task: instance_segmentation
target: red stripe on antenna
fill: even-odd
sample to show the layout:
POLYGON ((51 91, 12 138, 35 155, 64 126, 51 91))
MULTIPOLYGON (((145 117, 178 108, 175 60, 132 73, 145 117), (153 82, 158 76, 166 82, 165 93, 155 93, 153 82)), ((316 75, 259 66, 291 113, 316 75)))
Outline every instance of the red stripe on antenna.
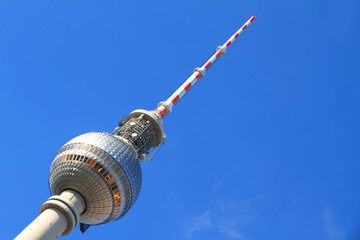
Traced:
POLYGON ((247 26, 248 25, 244 25, 242 28, 242 30, 246 30, 245 29, 247 26))
POLYGON ((255 18, 257 17, 253 16, 250 18, 250 22, 252 22, 254 19, 255 21, 255 18))
POLYGON ((174 95, 176 94, 172 95, 170 98, 170 100, 173 104, 177 104, 176 103, 180 98, 178 94, 174 95))
POLYGON ((186 90, 184 91, 188 91, 190 89, 192 85, 191 86, 191 82, 186 82, 181 86, 186 90))
POLYGON ((199 80, 201 78, 202 74, 198 71, 195 73, 195 77, 199 80))
POLYGON ((231 43, 231 41, 227 41, 226 44, 226 45, 228 48, 231 43))
POLYGON ((162 106, 160 106, 154 111, 162 118, 166 115, 168 111, 166 107, 162 106))
POLYGON ((235 33, 237 34, 234 34, 234 38, 237 38, 239 35, 239 33, 235 33))
POLYGON ((204 66, 206 69, 211 65, 211 62, 209 60, 204 66))
POLYGON ((218 50, 215 54, 216 59, 217 58, 221 55, 222 51, 220 50, 218 50))

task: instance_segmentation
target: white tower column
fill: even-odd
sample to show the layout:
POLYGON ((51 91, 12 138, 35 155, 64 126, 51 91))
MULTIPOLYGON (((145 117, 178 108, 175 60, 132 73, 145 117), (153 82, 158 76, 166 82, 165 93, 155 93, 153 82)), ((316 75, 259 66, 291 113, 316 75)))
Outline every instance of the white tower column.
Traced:
POLYGON ((69 234, 78 223, 80 214, 85 210, 86 206, 84 199, 76 191, 70 190, 66 190, 59 195, 53 196, 48 199, 41 207, 39 213, 40 215, 26 228, 14 239, 17 240, 51 240, 56 239, 60 236, 69 234))

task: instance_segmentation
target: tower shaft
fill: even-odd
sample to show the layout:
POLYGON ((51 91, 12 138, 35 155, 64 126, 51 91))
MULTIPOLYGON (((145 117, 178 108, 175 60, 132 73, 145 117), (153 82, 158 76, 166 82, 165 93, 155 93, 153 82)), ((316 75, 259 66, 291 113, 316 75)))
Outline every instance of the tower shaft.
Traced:
POLYGON ((25 229, 14 239, 19 240, 42 239, 57 239, 65 231, 67 224, 66 218, 63 215, 58 209, 51 208, 47 209, 41 214, 25 229))
POLYGON ((69 234, 72 230, 78 223, 79 219, 79 215, 85 210, 85 203, 83 199, 77 192, 70 190, 66 190, 60 195, 51 197, 41 206, 40 211, 40 215, 26 228, 14 239, 17 240, 52 240, 56 239, 60 236, 69 234))

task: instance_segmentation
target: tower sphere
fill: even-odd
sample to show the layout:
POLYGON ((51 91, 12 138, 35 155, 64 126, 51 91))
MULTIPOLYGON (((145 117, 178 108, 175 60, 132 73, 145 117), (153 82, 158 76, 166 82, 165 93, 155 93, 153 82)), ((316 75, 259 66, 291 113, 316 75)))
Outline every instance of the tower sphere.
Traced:
POLYGON ((49 187, 52 195, 58 195, 65 190, 70 189, 74 190, 83 196, 86 202, 86 208, 83 214, 80 215, 80 222, 91 225, 101 224, 117 220, 125 214, 135 202, 139 194, 142 180, 141 168, 136 150, 126 139, 119 136, 106 133, 90 132, 76 137, 68 142, 58 151, 53 160, 50 171, 49 182, 49 187))

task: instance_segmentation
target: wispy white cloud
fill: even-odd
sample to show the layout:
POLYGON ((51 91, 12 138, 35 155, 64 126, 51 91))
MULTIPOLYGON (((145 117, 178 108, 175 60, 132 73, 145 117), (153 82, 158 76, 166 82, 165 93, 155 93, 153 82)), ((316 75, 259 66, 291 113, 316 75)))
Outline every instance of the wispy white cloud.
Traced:
POLYGON ((238 225, 236 220, 231 218, 223 218, 218 220, 218 224, 217 225, 220 232, 225 235, 232 239, 245 240, 244 236, 241 234, 237 228, 237 224, 238 225))
POLYGON ((183 239, 189 240, 194 238, 195 233, 204 233, 210 231, 216 232, 221 235, 222 235, 227 239, 242 240, 246 240, 245 236, 241 232, 241 228, 253 218, 248 214, 252 201, 246 200, 225 199, 225 198, 220 196, 218 193, 221 187, 221 182, 216 182, 212 188, 212 189, 215 194, 216 205, 212 208, 207 210, 199 215, 188 218, 186 221, 180 224, 185 228, 185 235, 183 239))
POLYGON ((341 240, 345 239, 347 234, 345 230, 337 224, 335 222, 329 208, 326 208, 323 212, 323 224, 325 233, 330 240, 341 240))
POLYGON ((192 239, 194 233, 200 231, 204 231, 213 227, 212 225, 212 221, 210 217, 210 211, 207 211, 197 216, 193 217, 189 219, 188 220, 186 224, 181 224, 185 227, 186 233, 186 238, 184 239, 192 239))
POLYGON ((185 239, 193 239, 196 232, 205 232, 209 230, 213 230, 217 231, 230 239, 241 240, 245 240, 245 237, 240 233, 239 228, 239 219, 232 217, 228 217, 223 214, 219 214, 215 215, 210 212, 211 211, 207 211, 199 215, 189 218, 185 223, 181 223, 185 229, 185 239))

